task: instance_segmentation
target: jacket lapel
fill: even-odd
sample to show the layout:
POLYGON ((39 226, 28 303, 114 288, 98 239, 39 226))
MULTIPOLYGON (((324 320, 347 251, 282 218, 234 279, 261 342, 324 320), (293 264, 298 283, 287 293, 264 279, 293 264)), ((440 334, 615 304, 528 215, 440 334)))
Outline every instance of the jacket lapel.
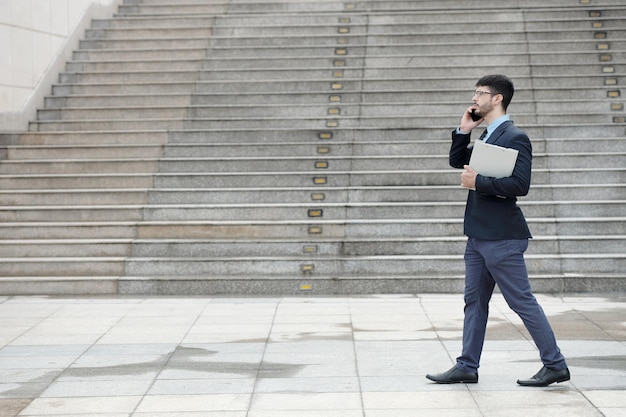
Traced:
POLYGON ((508 121, 504 122, 496 128, 496 130, 491 134, 487 140, 487 144, 488 143, 496 145, 498 141, 501 136, 506 130, 508 126, 512 123, 509 119, 508 121))

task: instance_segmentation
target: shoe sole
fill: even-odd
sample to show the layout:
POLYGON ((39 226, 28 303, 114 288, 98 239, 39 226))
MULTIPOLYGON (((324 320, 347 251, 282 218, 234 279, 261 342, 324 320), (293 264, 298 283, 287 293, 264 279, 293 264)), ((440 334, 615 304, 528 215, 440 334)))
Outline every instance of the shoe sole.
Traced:
POLYGON ((568 377, 566 378, 562 378, 548 384, 530 384, 520 383, 518 380, 518 384, 521 386, 532 387, 546 387, 553 384, 554 383, 560 383, 569 381, 572 378, 568 377))
POLYGON ((458 383, 467 384, 473 384, 478 382, 478 380, 468 380, 448 381, 442 381, 431 378, 427 376, 427 379, 439 384, 454 384, 458 383))

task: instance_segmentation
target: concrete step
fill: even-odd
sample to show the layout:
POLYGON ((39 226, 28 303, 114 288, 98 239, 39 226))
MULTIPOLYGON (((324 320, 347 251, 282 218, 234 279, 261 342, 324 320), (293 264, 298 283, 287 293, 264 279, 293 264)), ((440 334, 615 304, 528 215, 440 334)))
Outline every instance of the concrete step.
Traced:
MULTIPOLYGON (((200 293, 215 294, 285 294, 301 296, 312 294, 326 295, 330 294, 389 293, 408 293, 435 292, 462 293, 464 284, 463 275, 449 275, 439 273, 434 275, 408 276, 378 276, 374 275, 356 276, 316 276, 314 280, 310 277, 300 278, 286 278, 258 275, 242 277, 216 277, 211 279, 179 276, 173 278, 160 276, 144 277, 124 277, 110 285, 116 284, 115 290, 122 294, 148 294, 157 295, 168 294, 191 295, 200 293)), ((553 274, 530 275, 533 289, 536 293, 588 292, 597 292, 607 288, 621 289, 623 276, 619 274, 587 274, 583 276, 576 274, 553 274)), ((68 289, 86 291, 90 282, 79 279, 75 281, 58 281, 54 279, 41 282, 39 288, 45 288, 48 292, 59 293, 68 289)), ((8 281, 11 288, 32 293, 34 286, 20 285, 14 281, 8 281)), ((100 292, 105 285, 95 286, 100 292)))
MULTIPOLYGON (((524 9, 524 17, 527 21, 532 22, 567 20, 576 22, 587 21, 610 21, 626 16, 623 5, 586 7, 573 7, 569 4, 563 7, 544 7, 524 9), (599 17, 591 17, 589 14, 591 10, 601 13, 599 17)), ((132 28, 145 27, 152 28, 156 27, 207 26, 212 25, 215 19, 212 15, 194 15, 178 16, 136 16, 130 17, 118 16, 114 19, 98 19, 93 21, 92 28, 132 28)), ((484 16, 480 10, 468 10, 461 12, 457 10, 446 10, 444 14, 430 11, 410 10, 403 8, 400 13, 375 13, 368 16, 372 25, 385 24, 392 22, 399 22, 432 23, 436 22, 445 23, 462 20, 472 20, 484 16)), ((517 20, 521 17, 519 11, 502 8, 493 17, 500 20, 517 20)), ((243 17, 237 15, 219 14, 219 21, 224 25, 240 29, 241 25, 233 25, 229 22, 243 17)), ((254 16, 254 20, 261 19, 265 22, 271 21, 272 15, 254 16)), ((351 13, 352 17, 358 19, 362 14, 351 13)), ((306 17, 314 17, 316 13, 308 13, 306 17)), ((300 15, 290 14, 289 20, 300 15)), ((327 16, 318 16, 323 19, 327 16)), ((504 6, 501 2, 499 6, 504 6)))
MULTIPOLYGON (((322 154, 310 156, 264 156, 163 158, 86 159, 7 160, 0 162, 0 174, 38 174, 105 173, 109 172, 124 173, 160 172, 164 173, 181 172, 189 173, 228 172, 291 172, 316 171, 321 174, 334 171, 412 170, 448 169, 447 154, 429 155, 383 155, 379 156, 365 155, 352 157, 322 154)), ((534 154, 534 168, 574 168, 599 166, 619 168, 624 166, 625 153, 611 152, 596 152, 590 155, 585 153, 534 154)))
MULTIPOLYGON (((463 276, 441 273, 431 275, 409 276, 393 275, 389 276, 373 275, 349 276, 322 276, 297 278, 291 277, 266 276, 258 274, 235 277, 159 276, 145 276, 53 277, 49 276, 27 277, 0 277, 0 290, 3 294, 14 295, 38 295, 42 294, 59 295, 92 295, 96 294, 157 296, 170 295, 222 294, 227 295, 240 294, 244 295, 255 294, 273 296, 277 294, 307 296, 312 294, 321 295, 332 295, 370 293, 382 294, 387 293, 459 293, 463 291, 463 276)), ((620 274, 608 273, 566 274, 553 273, 530 276, 534 291, 538 293, 561 293, 602 292, 609 288, 620 291, 624 277, 620 274)))
POLYGON ((110 40, 121 39, 125 40, 132 39, 146 39, 150 40, 157 39, 178 39, 184 42, 187 39, 209 38, 213 36, 212 19, 203 19, 202 24, 194 25, 182 25, 178 27, 140 28, 135 27, 122 29, 114 28, 97 28, 87 29, 84 34, 84 40, 88 41, 93 40, 110 40))
POLYGON ((96 144, 103 145, 119 144, 148 145, 166 144, 168 140, 168 132, 164 130, 125 131, 121 132, 106 131, 58 132, 34 132, 0 133, 0 146, 73 146, 92 145, 96 144))
MULTIPOLYGON (((255 67, 242 61, 225 62, 221 67, 210 61, 211 69, 198 68, 200 61, 182 61, 137 60, 133 61, 107 61, 90 63, 74 62, 68 66, 67 72, 60 75, 62 83, 78 83, 81 78, 94 81, 99 78, 108 82, 130 79, 147 79, 162 71, 165 82, 176 76, 191 78, 189 72, 195 73, 196 79, 206 81, 236 81, 255 80, 259 81, 278 80, 311 80, 344 78, 348 79, 361 78, 374 81, 389 79, 413 80, 418 79, 436 79, 433 75, 440 71, 447 70, 449 76, 448 80, 454 80, 450 87, 450 91, 457 93, 467 89, 462 80, 470 81, 467 70, 426 65, 412 68, 392 66, 370 67, 353 64, 341 67, 329 65, 311 60, 309 67, 299 67, 289 63, 282 63, 276 60, 273 67, 255 67)), ((553 77, 558 75, 580 79, 586 77, 594 78, 605 71, 608 65, 599 63, 580 63, 576 65, 543 64, 533 68, 533 78, 553 77)), ((528 73, 527 67, 519 64, 500 68, 516 80, 516 92, 521 94, 520 99, 525 100, 536 97, 527 94, 536 90, 528 73)), ((626 65, 614 62, 610 67, 613 74, 625 74, 626 65)), ((547 86, 538 91, 563 90, 573 90, 570 85, 566 87, 547 86)), ((472 72, 492 72, 495 68, 486 66, 472 68, 472 72)), ((433 88, 418 88, 412 85, 407 92, 432 92, 433 88)), ((380 91, 380 89, 366 89, 362 92, 369 94, 380 91)), ((592 90, 584 82, 577 88, 592 90)), ((555 96, 537 97, 549 100, 555 96)), ((606 84, 602 90, 612 88, 606 84)), ((439 91, 442 95, 448 91, 439 91)))
POLYGON ((113 173, 97 174, 84 174, 80 173, 68 174, 50 174, 34 175, 23 174, 9 175, 0 175, 0 187, 6 190, 30 190, 39 188, 44 190, 91 189, 107 190, 112 189, 118 189, 122 183, 128 189, 148 188, 153 186, 153 175, 148 173, 128 174, 117 174, 113 173))
MULTIPOLYGON (((280 129, 319 129, 340 127, 352 129, 361 128, 378 128, 382 126, 392 129, 410 129, 431 126, 453 126, 458 124, 458 114, 453 113, 436 116, 420 115, 410 118, 396 115, 369 117, 351 116, 301 117, 248 117, 216 118, 199 118, 188 120, 180 118, 156 119, 144 118, 132 119, 56 120, 29 122, 29 130, 42 132, 118 130, 172 129, 177 130, 185 128, 192 130, 238 130, 258 128, 263 130, 280 129)), ((621 115, 608 113, 610 107, 607 102, 607 111, 594 113, 580 112, 556 113, 544 115, 528 114, 516 114, 515 120, 519 125, 536 124, 545 124, 572 125, 580 123, 591 125, 623 124, 621 115)))
MULTIPOLYGON (((178 193, 186 193, 186 189, 205 190, 208 185, 218 188, 306 187, 316 185, 321 193, 326 187, 371 186, 437 186, 455 184, 459 181, 460 171, 452 169, 437 169, 431 170, 330 171, 323 174, 317 171, 289 172, 182 173, 136 174, 77 174, 6 175, 0 176, 0 188, 7 190, 0 194, 3 205, 22 201, 29 205, 37 205, 50 199, 58 205, 58 201, 78 202, 91 201, 97 204, 107 201, 112 189, 112 198, 123 203, 131 204, 141 198, 141 193, 152 187, 156 187, 155 196, 163 192, 178 193), (126 189, 119 189, 120 184, 124 185, 126 189), (62 196, 67 193, 67 200, 62 196)), ((542 184, 560 184, 565 190, 567 185, 598 184, 623 184, 626 169, 622 168, 594 168, 552 169, 534 169, 533 174, 533 189, 542 184)), ((574 186, 570 193, 578 192, 574 186)))
MULTIPOLYGON (((545 52, 553 47, 565 52, 572 52, 579 49, 585 51, 597 51, 598 45, 607 41, 597 39, 597 32, 587 27, 583 29, 564 29, 554 28, 551 32, 537 31, 528 33, 524 29, 524 22, 519 23, 519 28, 510 28, 511 23, 494 24, 493 30, 486 33, 477 33, 468 41, 464 28, 458 28, 453 32, 442 32, 439 25, 434 26, 434 32, 421 29, 420 33, 412 33, 409 27, 406 32, 386 34, 367 34, 352 33, 345 35, 330 33, 325 36, 287 36, 283 33, 275 36, 214 38, 210 37, 210 29, 198 29, 196 36, 184 34, 159 37, 147 37, 127 31, 115 33, 105 38, 93 38, 81 41, 79 47, 83 50, 115 50, 169 48, 176 44, 184 43, 187 48, 198 48, 207 44, 209 37, 212 51, 218 52, 218 56, 250 55, 250 53, 275 55, 290 52, 295 55, 301 54, 303 50, 311 50, 318 55, 323 48, 335 48, 342 45, 351 50, 367 47, 369 53, 376 55, 396 53, 405 54, 424 54, 431 55, 441 51, 446 53, 509 52, 523 50, 529 52, 545 52), (489 41, 489 36, 499 36, 493 31, 502 33, 499 42, 486 47, 484 43, 489 41), (222 55, 228 51, 232 51, 231 55, 222 55), (250 48, 259 49, 253 52, 250 48)), ((616 29, 611 31, 609 49, 622 50, 626 31, 616 29)))
MULTIPOLYGON (((355 129, 341 127, 322 129, 318 127, 313 129, 285 129, 277 127, 271 128, 241 129, 223 130, 199 129, 175 130, 169 131, 169 143, 176 143, 236 143, 249 142, 252 136, 255 142, 262 143, 281 141, 296 141, 315 142, 320 140, 354 141, 377 141, 414 140, 418 138, 449 138, 454 126, 458 124, 458 119, 452 124, 436 124, 432 122, 427 125, 403 129, 389 129, 381 126, 355 129), (328 138, 322 140, 321 133, 329 134, 328 138)), ((532 139, 541 138, 576 138, 580 140, 596 140, 600 138, 623 138, 625 126, 619 123, 599 124, 594 125, 578 123, 563 125, 551 124, 543 125, 517 123, 532 139)))
MULTIPOLYGON (((353 91, 289 93, 247 93, 243 92, 208 94, 196 94, 190 97, 182 94, 156 94, 149 99, 144 94, 124 95, 108 95, 98 96, 94 95, 57 97, 51 96, 46 99, 47 107, 39 111, 43 114, 66 108, 72 111, 96 108, 99 99, 101 108, 111 110, 122 108, 131 108, 146 109, 151 107, 160 108, 172 107, 176 108, 185 107, 191 109, 233 111, 245 112, 246 110, 255 111, 259 109, 279 111, 289 105, 298 108, 314 105, 343 108, 352 108, 361 105, 365 108, 371 108, 385 104, 394 108, 408 102, 412 104, 431 100, 437 92, 433 90, 411 90, 403 91, 390 90, 386 91, 369 91, 358 93, 353 91)), ((511 104, 518 110, 527 105, 533 94, 538 102, 545 106, 554 106, 559 103, 552 98, 558 95, 565 106, 580 103, 575 94, 585 94, 590 103, 601 107, 604 111, 609 103, 621 103, 620 99, 609 98, 609 93, 615 92, 615 87, 607 87, 599 88, 591 87, 576 90, 570 89, 556 89, 519 90, 519 103, 511 104)), ((460 107, 458 103, 466 99, 467 91, 451 90, 440 94, 441 103, 450 103, 450 111, 453 101, 455 111, 460 107)))
POLYGON ((44 189, 26 190, 13 189, 0 191, 0 207, 19 206, 61 206, 65 205, 70 206, 88 206, 119 205, 123 206, 128 205, 139 205, 146 204, 148 200, 148 189, 135 189, 131 188, 113 189, 106 189, 102 188, 92 189, 64 189, 56 190, 49 188, 44 189))
MULTIPOLYGON (((160 257, 190 258, 206 257, 261 256, 270 257, 301 256, 307 253, 312 261, 318 256, 351 256, 436 255, 460 254, 465 251, 466 237, 423 237, 425 238, 338 239, 316 240, 313 244, 307 240, 288 240, 278 241, 256 240, 243 241, 223 240, 137 240, 132 243, 132 256, 141 258, 160 257)), ((526 253, 532 254, 560 253, 621 253, 626 236, 534 236, 526 253)), ((80 249, 76 248, 72 253, 80 249)))
MULTIPOLYGON (((248 239, 253 236, 269 239, 306 239, 312 242, 321 239, 333 238, 432 237, 455 237, 462 236, 462 217, 453 219, 423 220, 418 219, 400 220, 322 220, 318 219, 283 221, 236 221, 208 222, 204 221, 120 222, 37 222, 5 223, 0 226, 0 240, 47 239, 92 239, 96 236, 100 239, 244 239, 248 239)), ((595 218, 588 217, 529 218, 528 221, 533 235, 601 236, 626 234, 624 217, 595 218)))
MULTIPOLYGON (((232 278, 249 276, 257 271, 262 271, 266 274, 281 277, 313 279, 326 276, 419 276, 437 274, 441 271, 445 271, 449 274, 463 274, 464 264, 461 255, 436 256, 406 255, 393 257, 387 256, 368 256, 329 258, 318 257, 314 260, 308 257, 269 258, 265 257, 207 258, 102 258, 9 258, 0 259, 0 272, 1 276, 22 277, 48 277, 52 274, 69 277, 75 276, 168 276, 174 279, 179 276, 194 276, 204 280, 209 277, 232 278), (79 270, 85 273, 80 275, 79 270)), ((530 254, 525 257, 529 274, 538 275, 548 274, 561 270, 565 273, 610 273, 615 270, 623 270, 626 257, 620 254, 599 256, 583 254, 553 255, 530 254), (594 266, 599 266, 600 270, 588 269, 594 266)))
MULTIPOLYGON (((192 120, 276 117, 319 118, 334 116, 343 118, 389 116, 412 118, 416 114, 426 114, 430 110, 442 115, 458 112, 458 101, 432 104, 416 104, 412 102, 387 102, 351 104, 347 103, 335 104, 330 103, 308 104, 298 104, 235 106, 205 106, 201 105, 185 106, 166 106, 158 107, 153 105, 138 107, 101 107, 46 109, 38 110, 38 120, 42 122, 49 121, 68 121, 108 119, 113 120, 126 120, 156 118, 163 119, 188 119, 192 120)), ((556 113, 572 112, 579 113, 602 113, 610 109, 613 104, 624 105, 624 100, 608 100, 605 98, 596 100, 587 99, 583 103, 579 100, 525 101, 516 101, 515 110, 517 115, 532 114, 536 112, 550 116, 556 113)))
MULTIPOLYGON (((228 8, 221 11, 214 9, 226 6, 225 2, 206 4, 200 4, 193 2, 187 2, 183 5, 165 4, 149 4, 131 5, 127 4, 115 15, 116 19, 135 17, 155 19, 164 16, 174 16, 225 15, 227 10, 229 19, 261 19, 267 15, 271 20, 277 15, 282 15, 290 18, 313 15, 323 17, 337 13, 354 15, 379 12, 383 14, 396 13, 420 16, 426 19, 429 14, 435 14, 444 15, 450 18, 464 15, 460 8, 457 0, 439 1, 434 1, 426 2, 422 1, 418 4, 408 1, 388 1, 349 3, 323 2, 264 2, 230 3, 228 8)), ((566 0, 553 1, 550 5, 534 0, 524 4, 524 10, 533 10, 532 16, 545 16, 549 14, 557 17, 566 15, 559 13, 575 12, 579 13, 602 6, 601 10, 624 7, 618 0, 606 0, 599 4, 590 5, 585 8, 573 7, 571 3, 566 0)), ((479 9, 488 9, 500 16, 508 12, 510 16, 522 16, 518 5, 499 2, 494 0, 479 1, 473 10, 464 12, 468 14, 476 14, 479 9)))
MULTIPOLYGON (((365 79, 361 77, 351 78, 344 77, 336 78, 333 71, 328 71, 324 77, 313 79, 284 79, 250 80, 242 79, 183 81, 159 81, 127 84, 122 82, 97 83, 53 84, 53 96, 74 96, 148 94, 192 94, 199 96, 216 93, 233 94, 269 93, 273 94, 316 93, 348 93, 358 91, 388 93, 396 91, 415 92, 432 92, 438 89, 451 89, 455 94, 451 98, 459 99, 463 94, 471 94, 465 83, 471 81, 464 77, 448 79, 446 88, 443 81, 434 77, 411 77, 390 78, 386 77, 365 79)), ((540 77, 533 80, 537 88, 544 91, 551 90, 557 93, 566 88, 571 89, 574 81, 587 84, 587 89, 596 86, 603 91, 608 91, 605 82, 607 76, 600 73, 595 75, 577 75, 557 77, 553 76, 540 77)), ((531 86, 524 85, 532 81, 528 78, 521 78, 519 88, 521 93, 531 86)), ((611 76, 619 83, 624 74, 616 74, 611 76)), ((525 92, 522 100, 531 98, 525 92)))
POLYGON ((56 109, 66 107, 71 107, 75 108, 100 106, 105 107, 138 106, 152 105, 153 106, 189 106, 192 101, 192 97, 186 94, 180 94, 174 93, 172 94, 159 94, 143 95, 139 94, 131 95, 125 95, 121 94, 115 95, 61 96, 49 96, 45 98, 45 104, 44 109, 56 109))
MULTIPOLYGON (((5 222, 67 222, 132 221, 164 221, 171 220, 192 221, 267 220, 288 219, 299 220, 316 219, 339 220, 348 218, 365 220, 394 219, 422 219, 463 218, 464 205, 460 203, 441 203, 442 199, 430 201, 380 202, 376 201, 349 203, 351 204, 313 201, 307 203, 304 199, 297 202, 206 204, 152 204, 148 206, 126 205, 99 205, 80 206, 72 205, 50 206, 0 206, 0 219, 5 222)), ((614 217, 623 214, 624 200, 597 201, 593 200, 543 201, 523 201, 520 205, 527 216, 536 217, 560 216, 565 217, 588 216, 614 217)))
MULTIPOLYGON (((126 274, 132 276, 194 276, 243 276, 252 274, 256 271, 262 271, 269 275, 300 277, 304 275, 303 268, 312 269, 311 276, 351 275, 355 276, 371 274, 386 275, 401 275, 414 276, 434 274, 444 271, 450 274, 463 274, 465 268, 462 255, 435 256, 431 255, 406 255, 393 257, 385 256, 373 256, 318 258, 314 260, 308 257, 295 258, 271 258, 261 257, 209 258, 205 257, 195 258, 130 258, 126 264, 126 274)), ((529 254, 525 257, 528 270, 530 274, 547 274, 558 271, 582 273, 589 272, 611 273, 617 270, 626 270, 626 255, 621 254, 595 255, 580 254, 554 255, 529 254)))
POLYGON ((72 61, 81 62, 85 62, 93 60, 98 61, 155 60, 168 60, 172 61, 181 60, 187 60, 196 61, 206 59, 206 54, 207 50, 206 45, 198 47, 181 46, 177 48, 160 48, 116 50, 75 50, 72 55, 72 61))
MULTIPOLYGON (((518 53, 522 52, 526 54, 550 54, 556 49, 561 55, 583 53, 598 53, 599 44, 606 44, 610 47, 611 51, 621 54, 624 49, 624 39, 611 39, 610 44, 591 38, 585 39, 559 39, 536 41, 516 41, 507 42, 503 41, 487 46, 475 43, 471 40, 459 41, 452 38, 449 43, 438 42, 422 43, 418 40, 414 43, 385 43, 377 44, 357 38, 344 46, 348 56, 353 53, 359 55, 367 54, 371 56, 398 55, 422 55, 427 63, 431 58, 443 54, 447 56, 459 54, 470 56, 485 52, 493 55, 518 53)), ((316 56, 323 56, 337 49, 337 41, 332 39, 323 40, 319 39, 317 44, 281 46, 273 42, 268 45, 238 46, 213 46, 211 56, 229 58, 245 56, 251 58, 267 56, 296 56, 310 54, 316 56)), ((115 49, 114 41, 92 41, 91 43, 82 45, 85 49, 115 49)), ((127 41, 127 48, 140 47, 150 47, 150 45, 144 45, 139 41, 127 41)))
MULTIPOLYGON (((205 210, 227 210, 229 206, 221 207, 216 205, 241 204, 250 209, 259 208, 258 204, 287 204, 302 203, 309 206, 345 205, 346 207, 367 202, 379 204, 381 211, 388 204, 407 202, 436 205, 442 202, 452 207, 464 203, 466 191, 457 186, 459 171, 446 174, 446 180, 429 181, 418 174, 406 182, 428 184, 424 185, 400 185, 403 181, 394 179, 394 173, 381 173, 389 178, 378 180, 386 186, 365 185, 337 186, 306 186, 306 182, 313 185, 312 176, 304 177, 298 187, 277 187, 278 177, 268 183, 249 182, 246 187, 241 183, 239 188, 224 188, 224 184, 210 183, 213 187, 223 185, 219 188, 201 187, 194 188, 154 189, 115 188, 109 189, 23 189, 17 189, 0 192, 0 202, 3 210, 35 210, 42 205, 59 211, 64 207, 79 206, 86 210, 100 210, 110 206, 112 210, 125 209, 139 205, 182 205, 208 205, 205 210)), ((598 204, 605 206, 622 203, 625 188, 618 183, 557 184, 536 181, 527 197, 522 198, 522 205, 531 204, 549 205, 569 204, 598 204)), ((182 175, 177 185, 193 185, 193 177, 182 175)), ((368 173, 359 173, 363 178, 367 178, 368 173)), ((579 210, 590 210, 590 207, 580 207, 579 210)), ((334 182, 345 182, 333 177, 334 182)))
POLYGON ((166 29, 171 28, 196 27, 214 27, 215 16, 209 15, 198 15, 196 16, 188 16, 180 17, 172 16, 151 18, 139 16, 135 17, 126 17, 120 16, 113 19, 94 19, 91 26, 92 30, 105 29, 129 29, 138 30, 143 28, 148 29, 155 29, 159 28, 166 29))
MULTIPOLYGON (((372 45, 390 43, 418 43, 422 44, 449 43, 456 41, 465 43, 469 40, 461 35, 468 33, 468 28, 480 15, 469 16, 445 22, 407 22, 395 16, 387 16, 387 21, 375 23, 358 20, 349 24, 341 24, 341 18, 315 23, 295 25, 278 18, 273 22, 268 22, 264 24, 232 25, 220 18, 218 23, 213 29, 211 38, 214 46, 274 45, 312 45, 324 43, 326 39, 333 39, 336 46, 338 39, 348 44, 368 43, 372 45), (285 42, 288 37, 294 38, 292 43, 285 42)), ((622 17, 603 22, 599 29, 592 26, 597 20, 586 19, 574 20, 544 20, 535 22, 521 19, 511 20, 503 19, 491 21, 489 29, 473 27, 472 37, 478 44, 489 41, 488 34, 495 36, 502 42, 541 42, 549 40, 589 40, 594 39, 599 30, 610 30, 612 38, 623 39, 624 29, 619 23, 622 17)), ((111 29, 102 34, 101 39, 141 38, 143 31, 123 29, 111 29)), ((165 29, 155 28, 153 32, 160 34, 165 29)))
POLYGON ((6 158, 13 160, 78 159, 109 159, 132 158, 160 158, 163 154, 163 145, 139 144, 134 145, 110 144, 108 145, 78 145, 20 146, 12 146, 6 147, 6 158))
MULTIPOLYGON (((100 189, 106 192, 111 189, 118 190, 122 185, 132 194, 134 189, 143 189, 157 187, 157 192, 161 189, 181 189, 181 194, 187 189, 206 189, 208 184, 212 187, 240 188, 259 187, 298 187, 316 185, 316 181, 321 181, 317 185, 322 193, 326 187, 367 186, 438 186, 454 184, 458 182, 460 171, 448 169, 438 170, 418 170, 352 171, 344 172, 338 171, 328 174, 313 171, 295 172, 279 172, 215 173, 209 174, 203 173, 123 174, 80 174, 0 175, 0 187, 5 190, 5 199, 11 200, 10 194, 23 190, 27 194, 37 193, 41 194, 46 190, 70 193, 70 190, 83 190, 100 189), (46 187, 43 191, 38 187, 46 187)), ((597 168, 536 169, 533 173, 533 188, 538 188, 539 184, 562 184, 562 192, 570 196, 578 194, 574 199, 583 197, 588 194, 581 194, 576 187, 585 184, 623 184, 625 168, 597 168)), ((127 198, 120 195, 120 199, 127 198)))
MULTIPOLYGON (((377 143, 373 142, 355 143, 338 142, 334 141, 330 142, 304 143, 300 142, 284 143, 254 143, 228 144, 224 143, 206 144, 171 144, 166 146, 142 144, 134 145, 83 145, 9 146, 5 147, 6 159, 15 160, 70 159, 101 159, 134 158, 144 157, 149 158, 158 158, 162 156, 167 158, 242 157, 303 157, 332 152, 333 156, 394 155, 412 155, 447 154, 450 146, 449 141, 423 140, 425 141, 399 142, 392 141, 377 143)), ((592 152, 601 149, 598 145, 592 152)))
MULTIPOLYGON (((385 220, 325 220, 315 219, 299 221, 270 222, 266 221, 250 222, 204 222, 200 221, 178 222, 144 222, 138 225, 138 237, 152 239, 156 238, 175 239, 219 238, 236 239, 262 236, 269 239, 300 238, 306 237, 312 241, 322 238, 344 237, 423 237, 462 236, 462 218, 434 220, 429 219, 385 220)), ((533 233, 539 235, 626 235, 623 217, 598 218, 586 217, 562 218, 558 216, 547 218, 528 218, 528 222, 533 233)))
MULTIPOLYGON (((227 143, 235 145, 251 143, 251 137, 257 144, 270 144, 278 142, 315 142, 326 143, 331 140, 335 142, 371 142, 414 141, 418 138, 448 138, 452 129, 449 125, 434 126, 428 127, 417 127, 406 129, 367 128, 351 129, 341 127, 329 129, 284 129, 276 128, 270 129, 202 130, 157 130, 87 131, 29 132, 0 134, 0 143, 4 145, 85 145, 97 143, 102 144, 144 144, 149 143, 162 144, 168 141, 172 144, 212 144, 227 143)), ((580 124, 576 123, 565 125, 535 125, 518 123, 532 139, 536 152, 546 149, 557 152, 568 151, 592 151, 597 143, 599 149, 606 150, 605 146, 619 151, 623 149, 620 144, 624 131, 624 125, 617 123, 598 125, 580 124), (550 145, 549 149, 545 147, 546 140, 550 145)))
MULTIPOLYGON (((0 258, 62 257, 66 258, 125 257, 151 258, 156 257, 170 258, 231 257, 235 256, 301 257, 307 253, 310 260, 314 260, 318 257, 341 256, 445 255, 464 253, 466 237, 423 237, 425 238, 347 239, 336 239, 316 240, 313 244, 308 240, 205 240, 199 239, 157 240, 103 239, 25 240, 12 240, 0 241, 0 258)), ((542 254, 560 252, 565 254, 586 253, 606 254, 611 253, 621 253, 626 236, 605 235, 607 236, 534 236, 527 253, 532 254, 542 254)))
POLYGON ((99 256, 92 258, 65 258, 61 257, 45 258, 0 258, 0 276, 5 277, 57 276, 65 277, 78 276, 122 276, 125 272, 125 258, 99 256))
POLYGON ((112 50, 117 51, 141 49, 173 49, 183 43, 186 48, 196 49, 197 48, 206 48, 209 42, 207 37, 201 37, 197 38, 189 38, 135 39, 113 40, 99 39, 101 40, 81 40, 79 43, 79 50, 112 50))
POLYGON ((122 258, 131 256, 131 239, 64 239, 58 240, 51 239, 47 240, 0 240, 0 258, 29 258, 33 257, 38 258, 77 258, 81 257, 90 258, 104 257, 105 258, 122 258))

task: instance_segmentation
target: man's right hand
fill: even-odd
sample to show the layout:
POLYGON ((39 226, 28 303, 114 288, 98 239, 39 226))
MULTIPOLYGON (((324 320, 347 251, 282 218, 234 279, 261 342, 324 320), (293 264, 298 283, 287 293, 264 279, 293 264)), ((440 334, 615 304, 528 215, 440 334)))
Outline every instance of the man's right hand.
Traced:
POLYGON ((470 106, 464 113, 462 117, 460 127, 459 126, 460 133, 467 134, 472 133, 470 132, 483 122, 484 118, 479 119, 478 121, 474 121, 471 116, 471 113, 475 106, 470 106))

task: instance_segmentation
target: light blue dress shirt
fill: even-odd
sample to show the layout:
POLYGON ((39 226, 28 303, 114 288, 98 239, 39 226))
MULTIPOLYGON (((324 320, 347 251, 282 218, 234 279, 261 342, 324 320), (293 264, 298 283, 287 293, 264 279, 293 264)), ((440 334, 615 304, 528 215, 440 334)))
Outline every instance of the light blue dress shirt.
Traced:
MULTIPOLYGON (((487 133, 483 139, 481 139, 485 142, 487 141, 492 132, 496 130, 496 128, 506 121, 510 120, 510 115, 506 114, 502 116, 493 121, 492 123, 487 126, 487 133)), ((461 134, 462 133, 459 126, 459 128, 457 128, 457 133, 461 134)))
POLYGON ((510 118, 508 114, 506 114, 496 119, 487 126, 487 133, 483 140, 486 143, 488 139, 492 133, 494 131, 503 123, 506 121, 510 120, 510 118))

